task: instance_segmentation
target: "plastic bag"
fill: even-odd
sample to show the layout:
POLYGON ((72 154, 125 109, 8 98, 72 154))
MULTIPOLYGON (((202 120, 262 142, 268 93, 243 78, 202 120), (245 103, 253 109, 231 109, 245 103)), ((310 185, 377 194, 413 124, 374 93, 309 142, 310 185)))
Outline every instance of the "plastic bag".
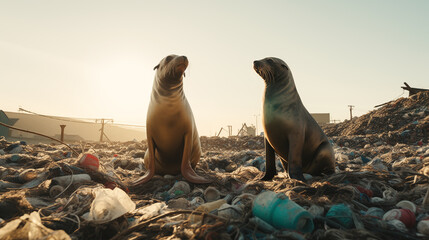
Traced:
POLYGON ((87 217, 87 221, 92 221, 96 223, 103 223, 111 221, 131 211, 135 210, 136 205, 124 191, 120 188, 116 188, 113 190, 105 188, 99 188, 94 190, 96 196, 91 205, 90 211, 87 217))

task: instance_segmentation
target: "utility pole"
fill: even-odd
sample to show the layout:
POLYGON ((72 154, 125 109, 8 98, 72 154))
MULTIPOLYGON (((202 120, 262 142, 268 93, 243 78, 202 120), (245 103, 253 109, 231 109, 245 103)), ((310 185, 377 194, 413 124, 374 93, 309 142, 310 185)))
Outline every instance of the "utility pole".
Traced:
POLYGON ((113 124, 113 119, 96 119, 96 123, 101 122, 102 125, 100 131, 101 131, 100 136, 100 142, 103 142, 103 136, 104 136, 108 137, 107 136, 104 132, 104 127, 105 123, 112 122, 113 124))
POLYGON ((350 120, 352 120, 352 115, 353 117, 352 113, 352 109, 356 106, 350 105, 347 106, 350 108, 350 120))
POLYGON ((61 139, 60 137, 61 141, 64 141, 64 130, 66 126, 67 125, 60 125, 61 129, 61 139))
POLYGON ((257 137, 259 135, 258 128, 258 116, 260 116, 260 114, 256 114, 258 115, 252 115, 255 116, 255 131, 257 137))
POLYGON ((101 119, 101 124, 102 124, 101 128, 100 141, 101 143, 103 141, 104 129, 105 119, 101 119))

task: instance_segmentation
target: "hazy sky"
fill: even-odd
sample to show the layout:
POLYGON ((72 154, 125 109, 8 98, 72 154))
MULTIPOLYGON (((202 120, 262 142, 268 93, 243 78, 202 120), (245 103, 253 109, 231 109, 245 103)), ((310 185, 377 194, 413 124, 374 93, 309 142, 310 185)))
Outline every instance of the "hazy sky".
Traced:
MULTIPOLYGON (((366 0, 354 1, 248 1, 91 1, 36 1, 0 0, 0 110, 17 111, 19 107, 43 114, 64 116, 94 118, 112 118, 117 122, 145 125, 147 109, 154 76, 153 68, 165 56, 172 53, 187 56, 190 62, 184 81, 185 93, 193 110, 200 135, 212 135, 222 127, 232 124, 235 135, 242 123, 255 124, 255 115, 260 114, 264 82, 252 69, 253 60, 275 55, 287 62, 293 73, 298 91, 305 106, 311 113, 331 113, 331 119, 343 120, 349 117, 348 105, 355 105, 354 114, 361 115, 373 110, 373 106, 395 99, 403 93, 401 87, 405 81, 414 87, 429 88, 428 68, 429 60, 429 1, 380 1, 366 0)), ((258 125, 261 131, 260 115, 258 125)))

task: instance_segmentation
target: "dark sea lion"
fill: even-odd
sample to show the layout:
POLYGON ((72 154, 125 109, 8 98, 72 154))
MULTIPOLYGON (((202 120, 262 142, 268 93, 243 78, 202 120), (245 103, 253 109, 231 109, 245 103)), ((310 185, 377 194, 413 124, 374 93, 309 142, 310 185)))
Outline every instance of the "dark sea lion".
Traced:
POLYGON ((192 111, 183 91, 183 81, 184 73, 188 65, 188 60, 186 56, 169 55, 163 59, 154 69, 156 72, 149 106, 147 116, 146 126, 148 149, 145 154, 144 161, 147 171, 144 176, 133 182, 132 185, 136 185, 144 183, 148 181, 156 174, 164 175, 167 174, 175 175, 181 173, 186 180, 193 183, 209 183, 211 181, 196 174, 194 169, 201 156, 201 145, 192 111))
POLYGON ((306 109, 302 103, 296 88, 291 71, 285 62, 278 58, 270 57, 258 61, 254 61, 254 69, 264 80, 266 85, 263 102, 263 124, 265 132, 266 166, 266 171, 262 180, 270 180, 276 175, 275 158, 275 152, 281 157, 282 163, 291 178, 304 181, 303 172, 315 175, 319 175, 323 173, 329 174, 335 172, 335 159, 332 147, 323 131, 306 109))

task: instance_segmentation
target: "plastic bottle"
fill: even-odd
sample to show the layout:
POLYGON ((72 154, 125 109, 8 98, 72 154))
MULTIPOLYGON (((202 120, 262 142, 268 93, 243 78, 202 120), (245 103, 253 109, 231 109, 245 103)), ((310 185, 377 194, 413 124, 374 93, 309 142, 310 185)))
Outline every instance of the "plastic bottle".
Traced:
POLYGON ((275 227, 279 229, 289 229, 296 230, 300 232, 307 233, 312 232, 314 228, 313 220, 313 216, 307 211, 303 208, 291 200, 285 195, 282 193, 277 194, 277 193, 270 191, 266 191, 259 194, 254 200, 252 209, 253 215, 260 218, 275 227))
POLYGON ((73 180, 73 183, 78 183, 91 181, 91 177, 87 174, 76 174, 74 175, 70 175, 52 178, 52 185, 59 185, 63 187, 67 187, 73 180))

